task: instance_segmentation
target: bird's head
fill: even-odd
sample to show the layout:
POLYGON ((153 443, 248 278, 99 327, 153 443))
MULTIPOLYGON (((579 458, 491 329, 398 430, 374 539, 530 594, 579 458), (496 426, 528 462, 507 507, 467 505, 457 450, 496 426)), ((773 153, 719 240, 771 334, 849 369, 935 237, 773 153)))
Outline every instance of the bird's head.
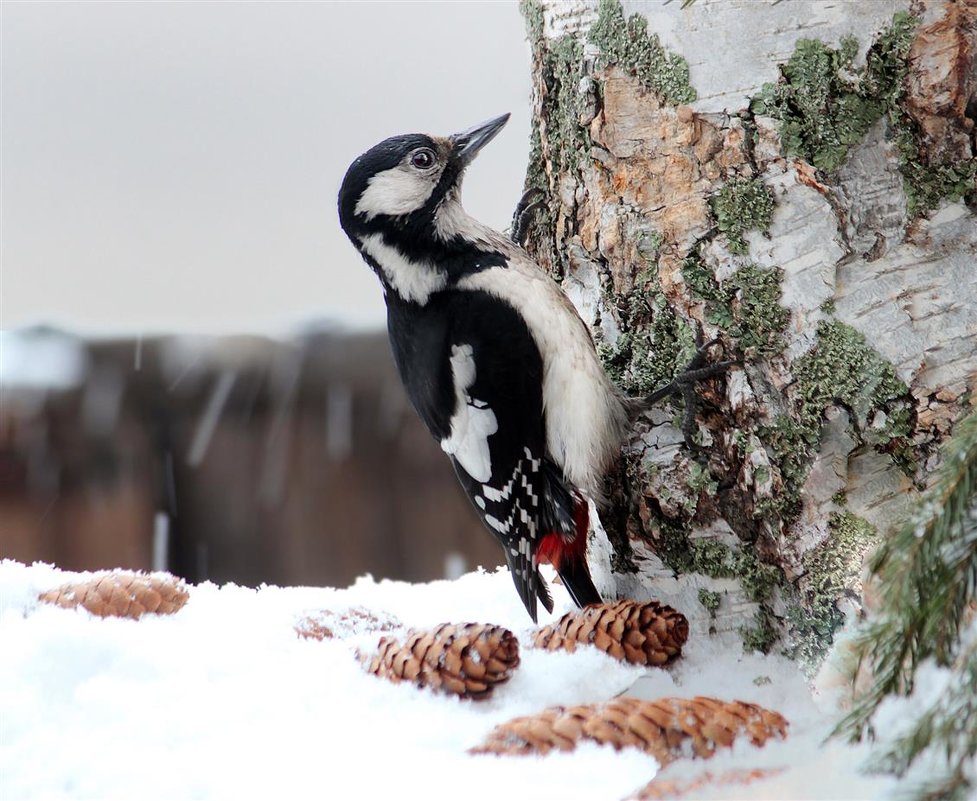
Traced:
POLYGON ((374 146, 351 164, 342 183, 338 200, 340 222, 347 235, 382 279, 385 275, 384 248, 393 249, 405 259, 436 264, 441 268, 454 257, 467 240, 478 239, 474 232, 476 224, 461 211, 460 188, 464 171, 482 148, 497 135, 511 115, 506 114, 445 138, 415 133, 392 137, 374 146))

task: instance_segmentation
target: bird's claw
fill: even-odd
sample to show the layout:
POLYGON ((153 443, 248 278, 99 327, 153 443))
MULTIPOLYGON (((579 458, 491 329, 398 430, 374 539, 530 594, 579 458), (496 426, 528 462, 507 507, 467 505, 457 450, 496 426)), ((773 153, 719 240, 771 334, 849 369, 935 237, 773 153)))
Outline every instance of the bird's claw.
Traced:
POLYGON ((518 245, 523 246, 527 237, 530 224, 535 214, 543 204, 544 198, 544 193, 541 189, 534 187, 526 190, 520 199, 513 214, 510 232, 510 239, 518 245))
POLYGON ((696 334, 696 353, 682 371, 668 384, 651 393, 646 400, 649 406, 665 398, 680 395, 684 404, 683 419, 681 428, 686 446, 691 450, 702 450, 694 439, 696 432, 695 414, 697 406, 697 397, 694 389, 696 384, 706 379, 725 372, 735 361, 723 361, 710 364, 706 364, 710 348, 719 343, 718 337, 703 343, 701 331, 696 334))

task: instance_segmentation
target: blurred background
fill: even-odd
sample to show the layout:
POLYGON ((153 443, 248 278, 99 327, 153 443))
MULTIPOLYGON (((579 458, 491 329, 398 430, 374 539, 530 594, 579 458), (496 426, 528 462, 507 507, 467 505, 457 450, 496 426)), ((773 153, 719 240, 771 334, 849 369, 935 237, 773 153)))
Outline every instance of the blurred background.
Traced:
POLYGON ((67 569, 168 569, 193 581, 345 585, 361 574, 425 581, 500 562, 496 544, 475 519, 444 456, 408 406, 389 355, 380 287, 338 228, 334 200, 347 166, 361 152, 387 136, 413 131, 447 134, 506 111, 514 113, 506 131, 481 155, 465 180, 468 211, 496 228, 505 228, 521 192, 529 140, 529 52, 516 2, 270 3, 39 3, 3 1, 0 15, 0 558, 49 561, 67 569))

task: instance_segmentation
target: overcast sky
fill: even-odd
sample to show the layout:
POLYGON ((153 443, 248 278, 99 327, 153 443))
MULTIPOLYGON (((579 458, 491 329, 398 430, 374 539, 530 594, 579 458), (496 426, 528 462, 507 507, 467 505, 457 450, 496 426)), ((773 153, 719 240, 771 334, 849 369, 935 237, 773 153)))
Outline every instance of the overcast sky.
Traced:
POLYGON ((267 3, 241 2, 0 2, 0 222, 0 328, 48 322, 85 333, 144 334, 173 331, 286 333, 322 316, 381 324, 384 309, 376 280, 347 242, 337 223, 335 197, 349 161, 386 136, 413 131, 447 134, 510 110, 514 115, 506 130, 478 157, 465 182, 465 204, 471 213, 495 227, 505 227, 521 191, 529 139, 529 52, 516 2, 267 3))

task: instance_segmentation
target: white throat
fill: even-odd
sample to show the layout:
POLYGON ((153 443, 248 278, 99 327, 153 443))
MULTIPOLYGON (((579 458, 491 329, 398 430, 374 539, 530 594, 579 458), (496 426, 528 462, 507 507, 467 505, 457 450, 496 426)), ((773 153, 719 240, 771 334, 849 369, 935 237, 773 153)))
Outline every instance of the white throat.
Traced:
POLYGON ((435 234, 444 241, 450 241, 456 237, 460 237, 470 242, 481 245, 491 244, 499 239, 499 234, 492 229, 484 225, 469 215, 462 206, 459 190, 455 188, 445 198, 435 213, 434 220, 435 234))

